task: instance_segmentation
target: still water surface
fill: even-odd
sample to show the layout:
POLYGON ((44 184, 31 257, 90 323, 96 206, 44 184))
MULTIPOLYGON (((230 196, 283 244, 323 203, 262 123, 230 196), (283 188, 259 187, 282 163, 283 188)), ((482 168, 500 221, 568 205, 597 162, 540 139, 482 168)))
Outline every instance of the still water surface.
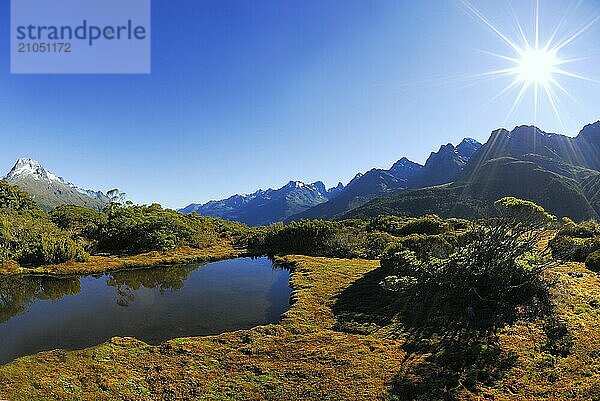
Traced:
POLYGON ((274 267, 268 258, 240 258, 201 265, 178 266, 116 272, 95 276, 81 276, 61 278, 37 277, 0 277, 0 365, 17 357, 55 348, 77 349, 99 344, 114 336, 133 336, 154 345, 171 338, 215 334, 276 322, 289 307, 289 271, 274 267))

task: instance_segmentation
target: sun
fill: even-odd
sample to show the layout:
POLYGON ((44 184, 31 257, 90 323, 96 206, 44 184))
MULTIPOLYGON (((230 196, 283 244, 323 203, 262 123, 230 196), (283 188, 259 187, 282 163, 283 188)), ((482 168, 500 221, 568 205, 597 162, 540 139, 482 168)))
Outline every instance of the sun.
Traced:
POLYGON ((600 14, 591 15, 588 21, 569 35, 561 39, 558 38, 561 27, 566 25, 566 18, 573 8, 569 8, 564 14, 563 18, 554 29, 549 37, 543 43, 540 37, 540 0, 535 0, 535 23, 529 31, 535 33, 529 38, 526 31, 511 7, 520 39, 516 40, 501 30, 487 17, 471 4, 469 0, 459 0, 474 17, 493 32, 508 46, 512 54, 508 55, 482 50, 482 52, 499 58, 511 64, 500 69, 484 73, 478 74, 478 78, 496 78, 507 77, 511 78, 510 83, 492 98, 490 102, 514 90, 518 93, 506 118, 505 123, 517 108, 527 92, 532 91, 534 102, 534 120, 537 120, 540 93, 545 95, 559 122, 564 126, 559 108, 558 98, 559 94, 565 95, 574 101, 574 98, 561 82, 561 78, 573 78, 599 84, 599 81, 568 71, 564 66, 583 58, 562 58, 558 54, 592 28, 594 24, 600 20, 600 14))
POLYGON ((519 81, 531 85, 549 86, 555 79, 554 75, 559 72, 558 66, 560 65, 560 61, 557 57, 555 50, 537 49, 525 49, 520 55, 515 68, 515 72, 519 81))

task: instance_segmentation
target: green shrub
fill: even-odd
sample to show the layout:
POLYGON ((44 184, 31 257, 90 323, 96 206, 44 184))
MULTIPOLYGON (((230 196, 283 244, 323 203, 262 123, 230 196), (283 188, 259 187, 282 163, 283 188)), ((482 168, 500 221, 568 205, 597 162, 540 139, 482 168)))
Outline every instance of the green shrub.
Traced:
POLYGON ((52 223, 48 218, 41 215, 32 216, 28 214, 20 214, 10 213, 0 217, 0 258, 4 260, 12 259, 22 265, 33 266, 45 264, 61 263, 72 260, 81 261, 85 260, 88 256, 82 244, 72 239, 52 223))
POLYGON ((69 205, 63 205, 54 209, 50 214, 50 219, 61 229, 68 232, 72 237, 77 239, 89 252, 96 252, 98 240, 102 227, 108 222, 108 216, 104 213, 84 207, 69 205))
POLYGON ((248 240, 248 249, 254 254, 266 254, 270 255, 281 254, 303 254, 313 256, 321 256, 347 258, 351 257, 364 256, 365 250, 366 236, 363 229, 357 228, 356 221, 346 222, 340 222, 316 220, 301 220, 285 225, 281 223, 277 223, 270 226, 254 229, 248 240))
POLYGON ((471 227, 472 223, 471 221, 464 219, 454 218, 450 218, 446 220, 450 226, 453 230, 458 230, 460 231, 469 229, 471 227))
POLYGON ((277 223, 267 227, 252 228, 246 238, 247 248, 254 254, 286 254, 293 253, 320 256, 347 258, 357 257, 371 259, 379 259, 387 248, 395 244, 401 244, 406 249, 411 249, 420 257, 446 257, 465 233, 452 231, 450 224, 435 215, 419 218, 408 218, 392 216, 380 216, 368 222, 354 219, 338 221, 303 220, 287 224, 277 223))
POLYGON ((600 238, 575 238, 567 236, 555 236, 549 243, 553 256, 557 259, 580 262, 584 262, 590 254, 600 249, 600 238))
POLYGON ((600 272, 600 251, 595 251, 588 256, 585 262, 586 268, 595 272, 600 272))
POLYGON ((244 246, 248 238, 249 228, 243 224, 195 215, 188 215, 167 209, 163 209, 160 205, 134 206, 128 203, 121 204, 113 203, 109 205, 101 212, 77 206, 60 206, 49 215, 40 209, 30 197, 16 187, 0 181, 0 261, 13 260, 21 264, 30 266, 59 263, 71 260, 85 260, 88 256, 87 251, 104 251, 114 253, 123 253, 172 249, 179 246, 204 247, 212 245, 220 238, 244 246))
POLYGON ((382 215, 373 219, 368 223, 367 228, 368 231, 377 232, 384 232, 393 235, 397 235, 407 222, 409 219, 405 217, 391 216, 386 215, 382 215))
POLYGON ((366 228, 370 231, 376 231, 385 232, 395 236, 404 236, 414 234, 436 235, 446 232, 452 227, 437 215, 428 215, 420 218, 411 218, 392 216, 380 216, 372 220, 366 228))
POLYGON ((413 219, 404 225, 397 233, 399 236, 403 236, 413 234, 417 234, 434 235, 441 234, 448 230, 449 227, 447 223, 442 220, 439 216, 435 215, 429 215, 419 218, 413 219))
POLYGON ((556 220, 556 217, 546 212, 543 207, 540 206, 531 201, 519 199, 514 197, 505 197, 495 202, 494 204, 502 217, 534 225, 544 224, 556 220))
MULTIPOLYGON (((137 252, 172 249, 179 246, 204 247, 214 244, 219 236, 214 219, 197 215, 188 215, 164 208, 157 204, 146 206, 124 206, 112 204, 105 209, 107 217, 106 223, 101 226, 97 238, 99 249, 110 252, 137 252)), ((224 230, 222 223, 218 228, 224 230)))
POLYGON ((382 283, 385 289, 400 291, 400 296, 418 298, 420 303, 424 302, 434 309, 439 308, 451 309, 463 315, 468 309, 478 315, 485 311, 487 316, 494 319, 505 313, 513 313, 517 305, 528 302, 533 298, 547 296, 547 288, 541 277, 542 265, 537 263, 523 263, 524 259, 541 262, 541 258, 526 256, 537 254, 536 247, 539 239, 538 235, 530 235, 525 238, 523 234, 531 231, 530 227, 518 226, 516 230, 513 225, 502 223, 494 226, 473 228, 467 243, 445 258, 435 258, 423 259, 414 252, 399 245, 389 248, 381 259, 381 266, 389 276, 382 283))
POLYGON ((398 245, 392 246, 385 251, 381 258, 381 267, 387 271, 392 272, 399 276, 405 276, 418 277, 423 273, 423 269, 427 268, 421 259, 418 258, 414 252, 398 245))
POLYGON ((366 235, 363 254, 362 257, 369 259, 379 259, 382 255, 386 249, 397 242, 397 238, 388 233, 382 232, 371 232, 366 235))
POLYGON ((589 220, 578 224, 567 218, 563 218, 563 223, 557 235, 560 236, 566 236, 578 238, 592 238, 600 235, 600 225, 597 221, 593 220, 589 220))
POLYGON ((50 214, 51 220, 59 227, 64 230, 88 236, 92 236, 97 235, 99 228, 107 222, 108 218, 106 214, 89 208, 70 205, 63 205, 54 209, 50 214))
POLYGON ((81 262, 86 261, 89 257, 82 246, 70 238, 66 237, 55 237, 45 234, 35 246, 29 249, 26 253, 22 253, 18 258, 18 262, 22 264, 32 264, 36 265, 45 264, 55 264, 70 261, 77 261, 81 262))
POLYGON ((20 212, 28 210, 39 210, 39 208, 33 199, 25 192, 19 189, 17 186, 8 184, 5 180, 0 180, 0 211, 5 211, 20 212))
POLYGON ((419 259, 424 260, 434 257, 435 258, 446 258, 453 250, 453 246, 441 235, 433 235, 413 234, 398 239, 398 245, 395 246, 399 249, 407 249, 412 251, 419 259))
POLYGON ((306 220, 293 222, 288 225, 275 225, 266 231, 263 238, 263 243, 259 245, 262 249, 268 253, 280 253, 285 254, 296 253, 319 256, 334 256, 347 255, 348 251, 345 247, 342 241, 338 240, 338 224, 334 222, 316 220, 312 221, 306 220))

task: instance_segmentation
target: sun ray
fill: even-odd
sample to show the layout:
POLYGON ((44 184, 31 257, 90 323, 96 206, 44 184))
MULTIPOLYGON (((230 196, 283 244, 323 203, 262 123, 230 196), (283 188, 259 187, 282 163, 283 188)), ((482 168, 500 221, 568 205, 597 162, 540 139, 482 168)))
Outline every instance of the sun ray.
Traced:
POLYGON ((537 124, 538 116, 538 102, 539 90, 539 86, 536 82, 534 90, 534 123, 537 124))
POLYGON ((529 41, 528 40, 521 23, 520 22, 512 4, 512 1, 508 0, 510 1, 507 2, 514 20, 515 24, 516 24, 524 44, 524 48, 526 48, 530 47, 529 41))
POLYGON ((563 25, 566 21, 571 12, 575 9, 579 8, 579 7, 584 0, 580 0, 576 3, 571 3, 554 29, 547 42, 544 48, 547 49, 551 48, 552 43, 558 34, 563 25))
POLYGON ((535 33, 535 49, 539 49, 539 28, 540 22, 539 17, 540 5, 539 0, 536 0, 536 14, 535 33))
POLYGON ((492 75, 499 75, 514 74, 515 72, 515 67, 510 67, 508 68, 507 68, 476 74, 473 75, 473 77, 484 77, 492 75))
POLYGON ((555 72, 557 74, 570 77, 589 82, 596 83, 600 84, 600 81, 574 73, 561 69, 556 69, 555 72))
POLYGON ((556 52, 560 50, 571 43, 577 39, 582 35, 589 29, 599 20, 600 20, 600 15, 598 15, 589 22, 578 31, 553 48, 556 52))
POLYGON ((561 65, 568 64, 576 62, 584 61, 592 59, 592 57, 578 57, 576 58, 564 59, 558 60, 556 64, 557 66, 561 65))
POLYGON ((483 105, 486 105, 491 103, 498 99, 505 94, 515 87, 520 83, 520 81, 515 79, 514 81, 513 81, 503 89, 491 98, 486 101, 483 105))
POLYGON ((508 121, 520 103, 522 99, 530 84, 527 82, 523 82, 523 83, 522 87, 506 117, 504 124, 508 121))
POLYGON ((497 28, 478 10, 473 6, 466 0, 460 0, 463 5, 475 16, 482 22, 487 26, 499 37, 507 44, 520 54, 523 50, 512 41, 509 37, 504 34, 497 28))
POLYGON ((559 111, 550 87, 548 86, 544 86, 544 89, 551 105, 559 122, 563 128, 564 131, 564 124, 559 111))
POLYGON ((487 50, 474 48, 473 50, 495 57, 515 63, 518 63, 519 59, 517 58, 493 52, 487 50))
POLYGON ((576 98, 559 82, 555 79, 553 78, 551 82, 556 87, 563 93, 572 101, 582 108, 586 108, 587 107, 583 104, 576 98))

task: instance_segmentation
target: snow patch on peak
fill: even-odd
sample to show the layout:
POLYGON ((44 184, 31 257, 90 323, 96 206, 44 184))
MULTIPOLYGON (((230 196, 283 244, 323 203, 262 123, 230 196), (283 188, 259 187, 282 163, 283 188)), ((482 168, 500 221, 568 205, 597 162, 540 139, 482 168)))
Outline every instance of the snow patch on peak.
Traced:
MULTIPOLYGON (((289 182, 284 188, 303 188, 308 185, 306 184, 301 181, 289 181, 289 182)), ((311 184, 307 184, 309 185, 311 184)), ((282 189, 281 187, 280 189, 282 189)))
MULTIPOLYGON (((465 144, 477 145, 481 145, 481 143, 474 139, 469 137, 465 137, 461 142, 461 144, 465 144)), ((460 144, 458 145, 459 147, 460 145, 460 144)))
POLYGON ((29 158, 20 158, 15 164, 8 174, 3 178, 6 180, 17 180, 21 178, 29 177, 39 181, 43 180, 51 182, 54 181, 61 181, 61 179, 48 171, 37 161, 29 158))
POLYGON ((65 185, 73 189, 81 194, 89 197, 92 199, 104 202, 109 199, 100 191, 95 191, 81 188, 74 184, 58 176, 47 170, 36 160, 29 158, 19 158, 16 162, 12 169, 10 171, 3 179, 10 182, 16 182, 25 179, 32 179, 36 181, 44 181, 50 184, 57 183, 65 185))

